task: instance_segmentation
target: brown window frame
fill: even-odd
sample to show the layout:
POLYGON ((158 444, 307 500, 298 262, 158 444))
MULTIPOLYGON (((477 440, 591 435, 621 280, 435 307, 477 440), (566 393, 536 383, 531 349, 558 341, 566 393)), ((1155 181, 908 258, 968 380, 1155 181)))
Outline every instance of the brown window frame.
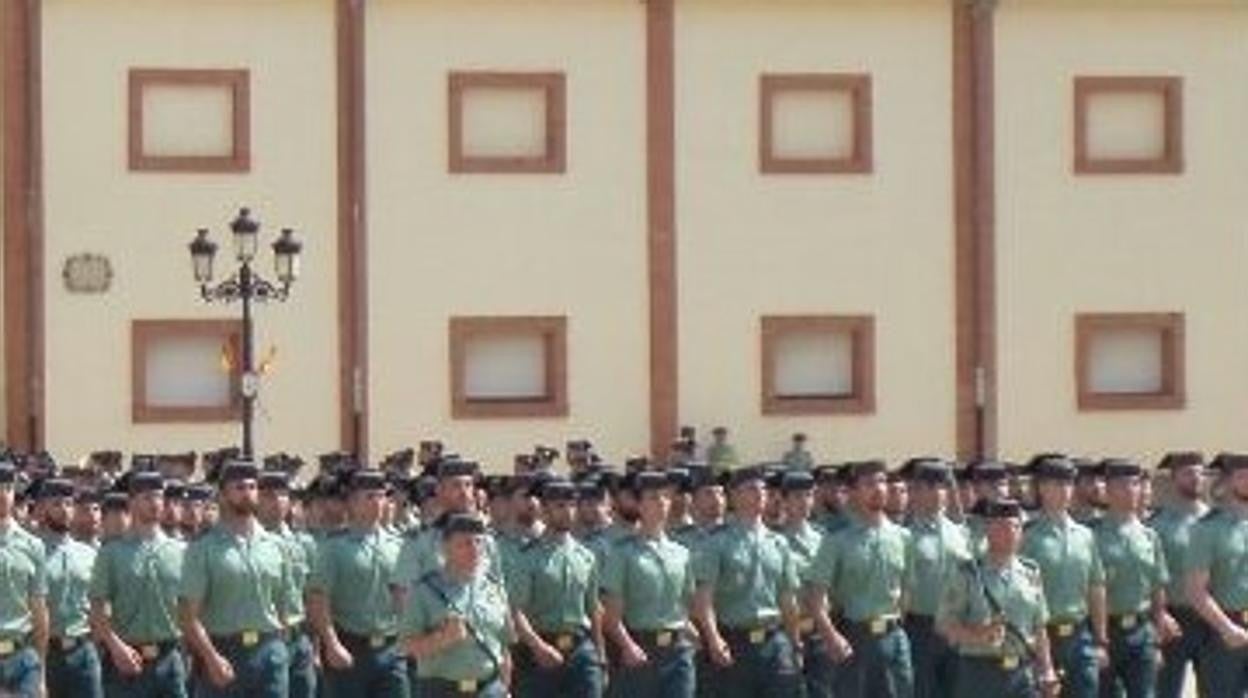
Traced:
POLYGON ((873 124, 872 77, 864 73, 771 73, 760 76, 760 102, 759 149, 760 171, 764 174, 867 174, 873 172, 873 124), (774 153, 774 101, 778 94, 795 91, 818 92, 848 92, 853 103, 853 154, 844 158, 809 157, 780 157, 774 153))
POLYGON ((1075 316, 1075 372, 1078 410, 1083 411, 1114 410, 1180 410, 1186 406, 1185 329, 1184 313, 1170 312, 1166 313, 1080 313, 1075 316), (1098 330, 1144 329, 1160 331, 1162 344, 1162 389, 1155 393, 1102 393, 1091 390, 1090 379, 1092 342, 1098 330))
POLYGON ((566 74, 558 72, 451 71, 448 76, 448 169, 452 174, 563 174, 566 170, 567 136, 567 97, 566 74), (541 90, 545 97, 546 114, 545 127, 545 154, 536 157, 486 156, 466 154, 464 146, 465 136, 463 122, 465 93, 478 88, 528 90, 541 90))
POLYGON ((206 69, 130 68, 128 83, 128 166, 130 171, 140 172, 211 173, 244 173, 250 171, 251 164, 250 93, 250 72, 245 69, 206 69), (162 155, 143 152, 144 120, 143 98, 144 90, 151 86, 225 87, 232 93, 232 152, 228 155, 162 155))
POLYGON ((1074 80, 1074 171, 1076 175, 1139 174, 1177 175, 1184 171, 1183 114, 1183 78, 1175 76, 1077 76, 1074 80), (1088 153, 1088 118, 1090 103, 1097 95, 1114 93, 1157 93, 1162 97, 1164 106, 1164 152, 1159 158, 1093 158, 1088 153))
POLYGON ((240 356, 243 328, 239 320, 197 319, 160 319, 156 320, 133 320, 131 326, 131 402, 133 423, 222 423, 240 420, 242 412, 241 366, 231 366, 231 404, 212 407, 153 406, 146 404, 146 370, 150 346, 155 341, 170 338, 203 337, 216 337, 232 343, 234 356, 240 356))
POLYGON ((541 418, 565 417, 569 414, 567 352, 567 318, 563 316, 456 316, 449 319, 449 344, 452 419, 541 418), (546 395, 539 398, 471 398, 465 392, 466 356, 469 341, 482 337, 504 337, 540 334, 545 342, 545 363, 546 395))
POLYGON ((761 406, 763 415, 800 415, 873 414, 876 407, 875 371, 875 321, 872 315, 773 315, 761 317, 761 406), (776 394, 775 379, 777 366, 776 343, 787 334, 806 332, 848 333, 851 338, 852 350, 853 394, 846 396, 833 395, 821 396, 785 396, 776 394))

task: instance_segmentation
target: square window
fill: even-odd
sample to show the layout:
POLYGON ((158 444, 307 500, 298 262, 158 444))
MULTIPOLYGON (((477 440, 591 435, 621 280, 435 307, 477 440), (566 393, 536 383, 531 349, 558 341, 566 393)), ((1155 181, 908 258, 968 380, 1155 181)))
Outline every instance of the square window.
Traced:
POLYGON ((561 173, 565 171, 566 135, 566 79, 562 73, 452 72, 449 77, 449 170, 453 173, 561 173))
POLYGON ((250 116, 249 75, 247 70, 132 69, 129 74, 129 168, 133 171, 194 172, 247 172, 250 168, 250 116))
POLYGON ((1182 106, 1182 79, 1175 77, 1076 77, 1075 82, 1075 173, 1080 174, 1177 174, 1183 171, 1182 106))
POLYGON ((1181 313, 1125 313, 1121 314, 1081 314, 1076 317, 1076 365, 1079 408, 1083 410, 1114 409, 1181 409, 1185 401, 1183 348, 1184 336, 1184 320, 1181 313))
POLYGON ((568 414, 566 351, 566 319, 562 317, 457 317, 450 320, 450 346, 452 417, 459 418, 561 417, 568 414))
POLYGON ((770 316, 762 318, 762 410, 765 415, 785 415, 855 413, 872 413, 875 407, 874 378, 874 319, 869 316, 770 316))
POLYGON ((871 78, 867 75, 843 74, 771 74, 760 77, 760 169, 767 174, 868 173, 873 169, 871 78))
POLYGON ((230 320, 137 320, 132 323, 132 420, 137 423, 158 422, 223 422, 238 419, 241 413, 240 372, 241 323, 230 320))

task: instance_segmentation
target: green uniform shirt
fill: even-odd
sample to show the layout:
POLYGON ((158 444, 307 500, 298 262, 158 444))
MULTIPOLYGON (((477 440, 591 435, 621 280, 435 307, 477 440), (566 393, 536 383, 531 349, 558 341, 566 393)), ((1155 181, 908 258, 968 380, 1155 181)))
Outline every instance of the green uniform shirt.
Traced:
POLYGON ((813 457, 810 452, 804 449, 793 448, 786 452, 782 457, 782 462, 791 469, 811 470, 814 466, 813 457))
POLYGON ((496 534, 497 549, 499 562, 507 590, 511 593, 516 576, 519 572, 525 549, 537 538, 528 532, 512 532, 496 534))
POLYGON ((89 595, 93 567, 97 551, 89 545, 75 540, 67 534, 45 538, 49 617, 51 636, 61 638, 82 636, 88 633, 89 595))
POLYGON ((908 526, 910 533, 908 557, 904 586, 908 612, 926 616, 935 616, 945 582, 958 564, 970 558, 970 544, 964 529, 948 520, 942 513, 930 518, 913 517, 908 526))
POLYGON ((818 518, 814 520, 814 525, 822 531, 824 535, 831 535, 850 525, 853 521, 851 514, 846 511, 824 511, 818 518))
POLYGON ((302 531, 294 531, 283 523, 281 527, 271 531, 281 539, 290 571, 290 585, 286 595, 286 601, 283 615, 288 625, 294 625, 304 620, 305 616, 304 601, 305 588, 312 573, 318 545, 311 535, 302 531))
POLYGON ((379 528, 371 531, 353 530, 328 539, 320 550, 308 584, 308 591, 323 593, 326 597, 334 624, 356 635, 390 635, 396 633, 397 621, 390 585, 399 556, 402 540, 385 529, 379 528))
POLYGON ((1170 507, 1163 508, 1148 523, 1158 533, 1168 567, 1167 604, 1190 606, 1185 587, 1185 579, 1188 566, 1187 560, 1192 542, 1192 534, 1197 523, 1207 510, 1203 505, 1183 509, 1170 507))
POLYGON ((1192 543, 1188 556, 1188 572, 1207 572, 1209 576, 1208 589, 1214 599, 1225 612, 1248 610, 1248 516, 1242 510, 1226 508, 1216 510, 1204 516, 1196 525, 1192 534, 1192 543))
POLYGON ((469 629, 467 638, 436 654, 421 658, 417 665, 419 677, 457 681, 482 679, 499 671, 506 647, 515 640, 506 594, 501 584, 489 575, 479 573, 466 583, 455 580, 439 569, 425 575, 412 586, 401 622, 401 632, 406 636, 427 634, 437 628, 452 614, 462 618, 469 629))
POLYGON ((1107 611, 1110 616, 1146 612, 1151 604, 1153 593, 1167 584, 1169 574, 1162 545, 1156 533, 1134 517, 1128 520, 1121 519, 1108 512, 1095 529, 1094 533, 1105 572, 1107 596, 1107 611))
POLYGON ((180 637, 177 610, 177 597, 180 587, 186 544, 157 532, 152 538, 144 539, 132 534, 113 539, 105 543, 96 557, 91 579, 90 598, 106 601, 111 607, 111 623, 115 632, 127 642, 139 644, 167 641, 180 637))
POLYGON ((548 535, 531 543, 523 552, 509 587, 509 594, 512 605, 524 612, 536 631, 549 633, 560 632, 575 628, 589 630, 591 616, 597 604, 599 582, 597 562, 593 552, 570 536, 548 535))
POLYGON ((201 603, 200 620, 210 636, 229 636, 248 631, 268 632, 280 630, 284 626, 280 615, 287 605, 286 595, 291 585, 291 573, 280 538, 258 527, 248 536, 238 536, 224 526, 217 526, 191 543, 186 551, 181 582, 180 597, 201 603))
MULTIPOLYGON (((433 525, 414 533, 409 533, 402 538, 399 556, 389 583, 406 593, 417 582, 430 572, 440 569, 444 566, 442 527, 433 525)), ((486 570, 486 574, 499 583, 504 583, 505 577, 497 542, 493 536, 488 534, 482 537, 484 547, 483 552, 486 570)))
POLYGON ((603 594, 622 603, 624 625, 630 629, 646 631, 675 630, 685 627, 694 589, 694 581, 689 550, 663 535, 656 538, 633 535, 616 543, 607 557, 601 573, 603 594))
POLYGON ((808 521, 804 521, 798 526, 785 529, 782 534, 789 546, 791 554, 799 581, 801 577, 813 562, 824 536, 823 532, 808 521))
POLYGON ((797 567, 788 544, 784 537, 761 524, 751 527, 734 521, 720 526, 693 555, 693 570, 697 585, 711 587, 718 622, 726 627, 748 628, 779 619, 781 614, 780 601, 785 594, 796 594, 799 586, 797 567))
MULTIPOLYGON (((1034 563, 1014 557, 1007 563, 998 567, 985 560, 964 560, 955 565, 942 589, 936 615, 938 625, 953 622, 967 625, 985 625, 997 617, 1014 627, 1028 643, 1034 642, 1038 630, 1049 621, 1041 575, 1034 563)), ((958 653, 969 656, 1007 656, 1024 657, 1028 655, 1027 649, 1013 633, 1007 631, 1003 645, 966 644, 957 647, 958 653)))
POLYGON ((879 617, 899 614, 910 536, 907 530, 886 519, 880 525, 868 525, 861 520, 855 520, 852 524, 824 538, 814 560, 803 577, 803 583, 828 593, 830 604, 841 609, 843 615, 851 621, 862 622, 879 617))
POLYGON ((46 557, 42 541, 11 519, 0 534, 0 638, 12 639, 24 637, 33 630, 29 602, 31 597, 47 597, 46 557))
POLYGON ((1065 515, 1057 518, 1042 513, 1026 527, 1020 555, 1037 563, 1040 568, 1044 584, 1047 608, 1054 621, 1068 622, 1081 620, 1088 615, 1087 597, 1091 587, 1105 585, 1105 576, 1099 552, 1092 531, 1065 515))

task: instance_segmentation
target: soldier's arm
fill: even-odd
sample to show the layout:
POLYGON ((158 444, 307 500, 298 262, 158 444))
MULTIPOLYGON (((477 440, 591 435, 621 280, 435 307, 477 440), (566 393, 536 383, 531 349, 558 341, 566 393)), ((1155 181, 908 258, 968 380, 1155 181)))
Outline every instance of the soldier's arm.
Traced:
POLYGON ((317 638, 329 656, 350 656, 338 637, 333 623, 329 600, 326 594, 322 589, 308 590, 306 610, 317 638))
POLYGON ((526 614, 519 607, 513 606, 511 610, 511 618, 519 641, 528 647, 537 655, 546 654, 547 656, 551 654, 558 655, 558 651, 547 643, 533 628, 526 614))
POLYGON ((1035 644, 1037 681, 1044 695, 1053 695, 1060 686, 1060 681, 1053 667, 1050 646, 1045 626, 1041 624, 1035 628, 1035 644))
POLYGON ((619 648, 639 653, 640 649, 629 633, 623 622, 623 603, 619 597, 608 594, 603 597, 603 622, 603 631, 619 648))
POLYGON ((1224 637, 1239 632, 1239 628, 1230 619, 1209 592, 1209 581, 1210 575, 1207 569, 1194 568, 1188 572, 1185 582, 1185 589, 1193 606, 1202 618, 1220 635, 1224 637))
POLYGON ((34 647, 40 658, 42 666, 46 667, 47 653, 50 631, 49 613, 45 595, 31 594, 28 600, 32 624, 32 636, 34 647))
POLYGON ((1106 588, 1104 584, 1095 584, 1089 587, 1087 599, 1089 610, 1089 615, 1096 643, 1102 648, 1108 648, 1108 629, 1106 588))
POLYGON ((201 604, 199 600, 183 597, 179 601, 179 619, 184 641, 195 656, 206 664, 218 665, 226 662, 225 658, 217 650, 200 619, 201 604))

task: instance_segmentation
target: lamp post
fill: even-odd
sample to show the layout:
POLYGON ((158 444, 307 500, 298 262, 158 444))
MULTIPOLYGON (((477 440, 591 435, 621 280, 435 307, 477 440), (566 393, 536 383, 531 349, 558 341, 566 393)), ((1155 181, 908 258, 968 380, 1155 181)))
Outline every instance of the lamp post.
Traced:
POLYGON ((299 261, 302 245, 292 229, 286 228, 272 245, 276 284, 267 280, 255 271, 252 266, 258 251, 260 225, 247 208, 242 208, 230 225, 234 243, 237 270, 227 278, 213 286, 213 265, 218 246, 209 237, 209 230, 201 227, 189 246, 195 282, 199 284, 202 299, 206 302, 242 302, 242 337, 241 394, 243 403, 242 428, 242 458, 253 459, 253 436, 254 404, 258 393, 259 379, 255 372, 252 302, 284 301, 288 298, 290 289, 299 274, 299 261))

